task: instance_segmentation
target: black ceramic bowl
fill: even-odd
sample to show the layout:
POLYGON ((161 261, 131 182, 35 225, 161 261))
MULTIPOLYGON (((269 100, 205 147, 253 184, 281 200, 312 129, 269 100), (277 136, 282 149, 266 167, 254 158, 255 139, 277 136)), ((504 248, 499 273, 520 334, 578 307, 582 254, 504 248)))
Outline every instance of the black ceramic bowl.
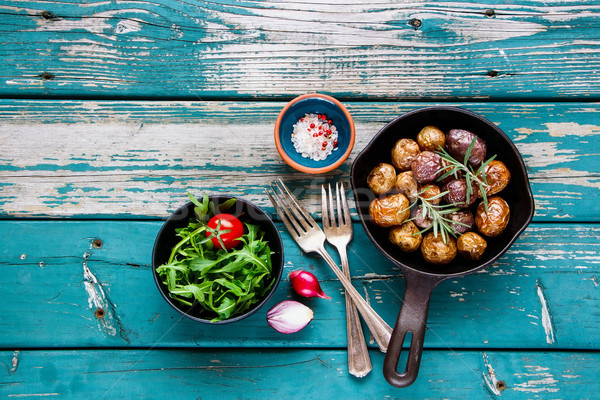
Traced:
POLYGON ((415 110, 399 117, 387 124, 357 156, 352 164, 351 179, 358 215, 369 238, 378 249, 404 272, 407 286, 401 311, 384 361, 384 375, 392 385, 402 387, 410 385, 416 378, 420 360, 430 293, 437 284, 446 279, 471 273, 490 264, 504 254, 531 221, 534 213, 534 203, 524 163, 516 147, 503 131, 486 119, 470 111, 453 107, 433 107, 415 110), (511 217, 508 225, 500 237, 486 238, 488 245, 483 257, 477 261, 469 261, 458 255, 449 265, 438 266, 427 263, 419 251, 408 254, 403 252, 388 240, 389 229, 379 227, 371 222, 368 209, 371 202, 375 197, 367 185, 367 177, 372 168, 382 162, 391 163, 391 149, 400 138, 415 138, 420 130, 427 125, 435 125, 445 132, 455 128, 469 130, 484 140, 487 145, 487 158, 496 154, 496 159, 505 163, 511 174, 511 180, 507 187, 497 195, 503 198, 510 205, 511 217), (399 373, 396 368, 404 337, 409 331, 413 334, 406 371, 399 373))
MULTIPOLYGON (((155 282, 163 298, 175 309, 187 317, 200 322, 212 324, 223 324, 238 321, 253 314, 266 304, 275 291, 281 279, 283 268, 284 252, 281 237, 274 223, 261 209, 249 202, 237 197, 234 206, 226 211, 239 218, 242 223, 251 223, 259 226, 269 244, 272 254, 272 275, 275 281, 268 293, 263 298, 244 313, 221 321, 211 322, 214 315, 208 316, 200 305, 195 305, 188 307, 182 305, 171 297, 167 288, 161 281, 155 269, 167 262, 172 249, 180 239, 175 233, 175 229, 187 226, 191 219, 196 218, 194 211, 194 204, 189 202, 177 209, 166 221, 160 230, 155 241, 152 258, 152 269, 155 282)), ((233 197, 218 195, 209 197, 211 201, 217 206, 233 197)))

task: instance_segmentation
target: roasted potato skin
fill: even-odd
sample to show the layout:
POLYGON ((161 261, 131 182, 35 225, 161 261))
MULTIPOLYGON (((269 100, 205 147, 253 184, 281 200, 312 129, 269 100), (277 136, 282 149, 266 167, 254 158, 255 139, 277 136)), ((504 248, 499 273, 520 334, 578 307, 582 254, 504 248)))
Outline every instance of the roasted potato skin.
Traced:
POLYGON ((420 192, 420 196, 427 200, 429 203, 433 204, 438 205, 441 203, 442 197, 439 197, 435 198, 435 196, 438 196, 441 192, 439 186, 432 184, 428 184, 421 188, 420 192))
POLYGON ((418 144, 414 139, 403 138, 398 140, 394 146, 391 151, 391 155, 392 163, 395 167, 402 171, 410 170, 412 163, 417 155, 421 152, 421 150, 418 144))
POLYGON ((400 173, 396 176, 395 190, 399 193, 404 194, 408 199, 410 203, 414 202, 417 198, 419 190, 417 182, 413 175, 412 171, 404 171, 400 173))
POLYGON ((471 132, 463 129, 451 129, 446 136, 446 147, 449 154, 457 160, 462 161, 473 139, 476 138, 476 142, 471 152, 468 162, 474 167, 479 166, 483 161, 485 159, 487 147, 484 141, 471 132))
POLYGON ((460 255, 469 260, 479 260, 483 255, 487 247, 487 243, 483 237, 478 234, 474 232, 468 232, 458 237, 457 242, 457 248, 460 255))
POLYGON ((424 229, 431 227, 432 223, 432 218, 428 215, 424 217, 424 213, 422 204, 412 208, 411 211, 411 218, 418 227, 424 229))
POLYGON ((462 208, 467 208, 473 204, 477 198, 478 192, 479 194, 478 186, 474 185, 471 186, 473 192, 467 197, 467 189, 468 191, 467 183, 465 179, 454 179, 443 186, 443 191, 448 192, 444 197, 445 201, 449 204, 456 204, 457 207, 462 208))
MULTIPOLYGON (((443 178, 437 180, 436 182, 441 185, 446 184, 451 181, 455 179, 460 179, 462 176, 462 171, 455 171, 455 173, 447 176, 443 178)), ((442 171, 440 177, 447 173, 448 172, 452 169, 452 166, 443 157, 441 161, 442 165, 442 171)))
POLYGON ((451 236, 447 238, 447 243, 444 242, 440 233, 435 237, 434 233, 430 231, 423 239, 421 246, 421 251, 423 256, 426 261, 432 264, 442 265, 450 263, 457 256, 457 249, 456 240, 451 236))
POLYGON ((389 240, 403 251, 407 253, 411 253, 414 252, 420 248, 422 240, 422 235, 416 225, 411 221, 407 221, 402 224, 391 228, 389 234, 389 240))
POLYGON ((425 126, 417 135, 417 142, 422 151, 432 151, 434 152, 439 150, 445 146, 446 140, 445 134, 438 128, 434 126, 425 126))
POLYGON ((459 234, 463 234, 473 229, 475 225, 475 220, 473 215, 471 211, 467 210, 461 210, 450 214, 449 219, 453 221, 451 225, 455 232, 459 234), (466 224, 466 226, 461 224, 466 224))
POLYGON ((397 193, 395 194, 391 194, 382 198, 376 198, 370 203, 369 210, 369 214, 372 222, 381 227, 388 227, 400 225, 410 216, 409 200, 403 194, 397 193))
POLYGON ((494 196, 489 198, 488 199, 488 212, 485 211, 485 206, 483 202, 480 203, 477 209, 475 220, 478 231, 484 235, 490 237, 500 236, 508 224, 510 217, 510 208, 505 200, 498 196, 494 196))
POLYGON ((442 163, 440 155, 430 151, 423 151, 417 155, 412 164, 412 171, 415 178, 420 184, 430 183, 436 180, 441 175, 442 163))
POLYGON ((486 181, 489 186, 486 190, 486 195, 491 196, 496 194, 502 191, 508 184, 511 178, 510 172, 504 163, 500 161, 496 160, 492 160, 485 166, 484 170, 486 181))
POLYGON ((385 194, 392 190, 396 183, 396 172, 395 167, 387 163, 378 163, 371 171, 367 177, 367 183, 372 192, 377 195, 385 194))

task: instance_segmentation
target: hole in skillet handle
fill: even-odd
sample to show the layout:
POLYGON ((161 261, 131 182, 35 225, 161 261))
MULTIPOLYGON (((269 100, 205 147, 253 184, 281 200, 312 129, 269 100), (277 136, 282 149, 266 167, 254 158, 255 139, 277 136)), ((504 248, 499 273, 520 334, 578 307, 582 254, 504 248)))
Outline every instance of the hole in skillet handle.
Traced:
POLYGON ((395 325, 384 361, 383 372, 385 379, 392 385, 400 388, 409 386, 416 380, 420 366, 424 340, 430 296, 432 291, 444 278, 424 275, 404 268, 406 287, 401 309, 395 325), (407 350, 402 348, 405 342, 408 347, 408 355, 401 357, 402 353, 407 350), (398 369, 399 364, 405 366, 404 372, 399 373, 398 369), (401 358, 407 362, 400 362, 401 358))
POLYGON ((404 369, 402 373, 399 374, 403 375, 407 373, 408 367, 408 363, 409 359, 407 350, 409 350, 412 344, 413 335, 410 331, 405 333, 403 340, 402 338, 402 343, 401 350, 397 365, 396 372, 398 372, 400 367, 403 367, 404 369))

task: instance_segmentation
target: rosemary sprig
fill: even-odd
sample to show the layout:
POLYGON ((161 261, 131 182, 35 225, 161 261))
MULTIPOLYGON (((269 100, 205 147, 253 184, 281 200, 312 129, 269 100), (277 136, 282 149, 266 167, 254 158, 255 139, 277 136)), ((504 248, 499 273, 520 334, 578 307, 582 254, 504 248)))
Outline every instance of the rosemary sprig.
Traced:
POLYGON ((435 204, 431 202, 446 195, 448 191, 442 192, 434 196, 427 198, 422 197, 422 195, 426 189, 423 189, 418 195, 416 200, 410 207, 417 206, 417 202, 422 208, 421 215, 416 215, 408 220, 413 220, 420 216, 424 219, 430 218, 432 223, 430 227, 423 229, 415 234, 421 234, 431 229, 437 239, 438 233, 440 234, 444 243, 447 244, 449 235, 451 235, 456 238, 458 233, 454 228, 453 224, 468 226, 468 225, 459 221, 454 221, 447 217, 455 212, 462 210, 454 204, 435 204))
POLYGON ((494 155, 480 165, 478 169, 474 170, 472 166, 467 163, 469 159, 477 138, 475 137, 470 144, 465 154, 463 162, 461 162, 452 157, 446 150, 441 147, 437 152, 444 161, 446 161, 447 165, 441 168, 440 171, 446 171, 436 181, 440 181, 452 175, 457 177, 459 172, 462 172, 467 187, 466 198, 467 203, 470 201, 470 196, 474 194, 473 186, 477 186, 482 196, 485 211, 488 212, 488 204, 486 192, 489 187, 485 174, 485 168, 491 161, 495 159, 496 155, 494 155))

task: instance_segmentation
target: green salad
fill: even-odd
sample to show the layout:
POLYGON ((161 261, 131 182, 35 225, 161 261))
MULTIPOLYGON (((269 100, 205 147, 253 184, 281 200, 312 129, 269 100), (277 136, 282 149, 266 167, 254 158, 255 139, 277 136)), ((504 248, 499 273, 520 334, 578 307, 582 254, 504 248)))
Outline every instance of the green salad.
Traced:
POLYGON ((198 305, 202 307, 201 317, 215 322, 227 319, 241 314, 263 299, 276 280, 272 275, 271 250, 259 226, 249 223, 242 224, 235 215, 225 213, 235 204, 235 199, 230 199, 216 207, 206 194, 200 202, 194 196, 188 193, 190 200, 194 203, 196 218, 192 218, 186 226, 175 231, 180 240, 173 248, 168 261, 156 269, 161 280, 168 289, 171 297, 184 306, 198 305))

